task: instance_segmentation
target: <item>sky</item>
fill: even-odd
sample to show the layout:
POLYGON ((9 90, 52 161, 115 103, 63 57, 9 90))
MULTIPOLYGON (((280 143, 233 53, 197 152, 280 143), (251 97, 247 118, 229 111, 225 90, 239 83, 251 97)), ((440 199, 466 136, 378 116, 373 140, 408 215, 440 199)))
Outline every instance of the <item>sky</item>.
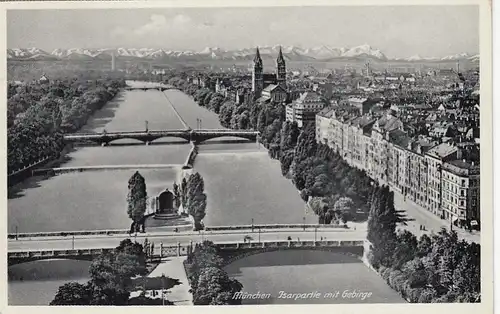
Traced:
POLYGON ((293 45, 306 48, 327 45, 333 47, 350 47, 368 44, 384 53, 388 57, 409 57, 417 54, 423 57, 438 57, 465 52, 472 54, 479 54, 479 11, 477 6, 332 6, 328 7, 277 7, 255 8, 175 8, 67 10, 8 10, 7 15, 7 48, 21 48, 36 47, 50 52, 57 48, 162 48, 170 50, 201 50, 206 47, 219 47, 225 49, 252 48, 256 46, 293 45))

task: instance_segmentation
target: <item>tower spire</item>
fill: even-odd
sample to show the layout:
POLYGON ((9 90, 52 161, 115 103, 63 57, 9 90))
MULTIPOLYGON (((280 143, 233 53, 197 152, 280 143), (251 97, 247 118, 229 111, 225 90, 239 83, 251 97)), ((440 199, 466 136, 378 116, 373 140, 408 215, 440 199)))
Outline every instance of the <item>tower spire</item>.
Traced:
POLYGON ((284 88, 286 91, 286 66, 282 51, 282 47, 280 45, 279 53, 278 57, 276 61, 277 65, 277 84, 284 88))
POLYGON ((277 57, 277 62, 280 63, 284 63, 284 60, 285 62, 282 52, 282 48, 280 44, 278 59, 277 57))
POLYGON ((254 62, 262 62, 261 55, 260 57, 260 52, 258 47, 256 47, 256 53, 254 58, 254 62))

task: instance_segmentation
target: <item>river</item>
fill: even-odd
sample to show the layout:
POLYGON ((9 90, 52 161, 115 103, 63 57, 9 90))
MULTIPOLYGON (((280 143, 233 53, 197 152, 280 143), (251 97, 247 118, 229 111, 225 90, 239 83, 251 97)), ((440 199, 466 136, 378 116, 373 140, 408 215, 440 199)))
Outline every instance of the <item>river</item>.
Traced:
MULTIPOLYGON (((260 223, 312 223, 318 221, 314 214, 305 214, 304 205, 291 181, 282 177, 279 162, 268 157, 266 149, 254 142, 246 142, 232 138, 212 139, 199 146, 199 153, 193 168, 203 174, 208 201, 205 225, 226 225, 260 223)), ((47 178, 33 177, 14 187, 9 193, 8 206, 8 232, 35 232, 98 229, 124 229, 129 227, 130 221, 126 212, 127 183, 134 170, 110 170, 76 173, 67 173, 47 178)), ((196 128, 199 118, 204 129, 221 128, 217 115, 199 106, 187 95, 177 90, 157 91, 121 91, 117 97, 93 115, 81 132, 141 131, 147 126, 150 130, 196 128)), ((165 164, 183 164, 191 146, 181 140, 156 140, 153 145, 147 146, 136 141, 120 140, 107 147, 77 147, 67 154, 67 160, 62 166, 165 164), (133 142, 137 145, 119 145, 133 142)), ((59 285, 68 281, 84 281, 88 279, 88 262, 59 261, 55 262, 37 262, 18 265, 9 268, 9 304, 47 304, 53 297, 59 285), (33 275, 42 273, 49 273, 43 278, 33 275)), ((179 175, 180 168, 168 169, 140 169, 140 173, 145 177, 148 196, 156 195, 166 188, 170 188, 179 175)), ((266 268, 256 268, 251 258, 245 265, 235 264, 230 267, 243 269, 244 284, 256 288, 266 287, 257 283, 271 278, 266 268), (256 286, 250 283, 256 280, 256 286)), ((355 277, 361 275, 364 280, 375 281, 377 286, 384 287, 385 283, 371 275, 365 275, 367 268, 359 262, 348 271, 355 277)), ((334 268, 323 269, 315 274, 319 279, 323 271, 337 273, 342 279, 330 274, 322 287, 328 286, 330 280, 345 280, 341 263, 334 268)), ((288 276, 291 271, 283 268, 271 281, 280 279, 282 286, 295 285, 297 278, 288 276)), ((307 274, 309 270, 302 265, 294 268, 297 273, 307 274)), ((313 289, 315 281, 309 281, 309 287, 313 289)), ((280 285, 266 288, 277 290, 280 285)))

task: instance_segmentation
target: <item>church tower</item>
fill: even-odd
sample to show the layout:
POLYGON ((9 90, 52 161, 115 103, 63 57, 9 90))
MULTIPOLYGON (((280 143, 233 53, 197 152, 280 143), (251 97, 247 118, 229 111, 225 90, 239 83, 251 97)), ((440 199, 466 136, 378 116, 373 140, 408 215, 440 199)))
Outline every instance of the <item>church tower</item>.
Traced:
POLYGON ((252 78, 252 90, 254 93, 255 97, 260 97, 262 91, 264 87, 263 72, 263 65, 262 61, 258 47, 256 49, 256 54, 253 61, 252 78))
POLYGON ((277 61, 277 85, 281 86, 282 87, 286 90, 286 67, 285 60, 283 56, 281 46, 280 47, 279 53, 276 63, 277 61))

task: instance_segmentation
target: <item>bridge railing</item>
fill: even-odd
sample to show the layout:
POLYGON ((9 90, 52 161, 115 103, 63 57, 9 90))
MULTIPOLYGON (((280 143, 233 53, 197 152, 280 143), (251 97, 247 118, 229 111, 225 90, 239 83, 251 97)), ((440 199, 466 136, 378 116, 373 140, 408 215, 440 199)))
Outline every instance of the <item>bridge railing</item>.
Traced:
POLYGON ((249 225, 227 226, 206 226, 204 231, 232 231, 241 230, 254 229, 254 231, 258 231, 258 229, 300 229, 320 229, 318 228, 325 229, 345 229, 349 228, 345 225, 320 224, 255 224, 253 225, 249 225))
MULTIPOLYGON (((342 225, 304 224, 256 224, 252 225, 224 226, 205 226, 205 232, 230 231, 254 230, 254 232, 258 232, 259 229, 263 230, 270 229, 298 229, 314 231, 314 229, 346 229, 349 227, 342 225)), ((26 233, 8 233, 8 239, 25 238, 48 237, 58 237, 81 236, 90 236, 113 235, 125 235, 129 233, 129 229, 114 229, 110 230, 92 230, 72 231, 50 232, 26 233)))
POLYGON ((12 252, 8 252, 8 259, 23 258, 33 258, 54 257, 67 257, 78 256, 82 255, 87 256, 91 255, 92 256, 102 254, 108 252, 112 250, 111 248, 99 248, 95 249, 82 249, 60 250, 44 250, 30 251, 12 252))

